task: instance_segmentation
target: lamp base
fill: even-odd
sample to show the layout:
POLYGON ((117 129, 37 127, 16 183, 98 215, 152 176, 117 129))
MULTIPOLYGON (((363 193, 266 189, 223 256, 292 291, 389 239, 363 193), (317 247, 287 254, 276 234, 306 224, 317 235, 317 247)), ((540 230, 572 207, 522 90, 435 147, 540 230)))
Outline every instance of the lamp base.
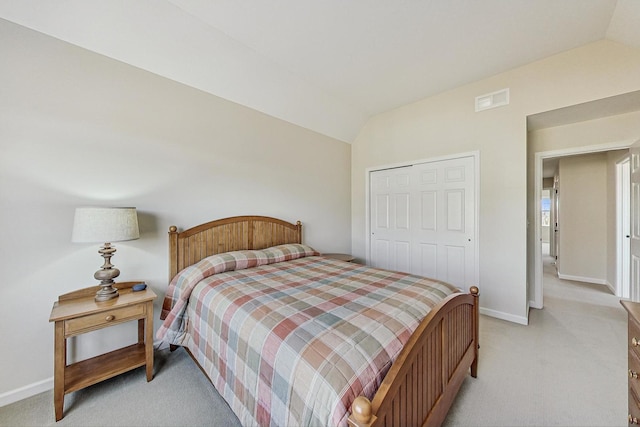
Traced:
POLYGON ((106 301, 116 298, 119 296, 117 289, 110 285, 106 285, 108 286, 102 286, 100 290, 96 293, 95 297, 95 301, 99 302, 106 301))
POLYGON ((104 263, 101 269, 95 272, 94 278, 101 281, 100 285, 101 289, 96 293, 95 300, 97 302, 110 300, 118 297, 119 295, 116 288, 113 288, 114 280, 121 272, 110 263, 111 258, 116 251, 115 247, 111 246, 111 243, 105 243, 98 252, 99 252, 104 259, 104 263))

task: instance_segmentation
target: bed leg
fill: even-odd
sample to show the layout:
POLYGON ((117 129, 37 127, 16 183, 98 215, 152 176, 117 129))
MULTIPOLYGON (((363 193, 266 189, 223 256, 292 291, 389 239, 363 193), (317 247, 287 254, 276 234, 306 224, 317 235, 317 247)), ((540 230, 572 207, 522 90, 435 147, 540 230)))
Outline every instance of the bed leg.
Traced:
POLYGON ((473 361, 471 365, 471 377, 477 378, 478 359, 479 353, 479 294, 479 290, 477 286, 473 286, 469 289, 471 294, 474 298, 473 317, 474 326, 473 327, 473 331, 475 346, 475 356, 473 361))
POLYGON ((476 357, 471 366, 471 375, 473 378, 477 378, 477 371, 478 361, 477 357, 476 357))

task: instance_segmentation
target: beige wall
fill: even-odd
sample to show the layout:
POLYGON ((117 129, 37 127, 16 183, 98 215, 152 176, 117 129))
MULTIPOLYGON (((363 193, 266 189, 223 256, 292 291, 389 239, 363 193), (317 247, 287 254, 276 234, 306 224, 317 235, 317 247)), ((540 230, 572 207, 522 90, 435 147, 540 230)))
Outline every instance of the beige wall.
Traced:
POLYGON ((606 284, 607 266, 607 156, 605 152, 586 155, 563 157, 559 162, 559 232, 558 275, 562 278, 602 284, 606 284))
POLYGON ((615 292, 617 284, 616 269, 617 262, 616 253, 617 232, 616 191, 616 163, 628 155, 628 150, 615 150, 589 155, 572 156, 560 159, 559 170, 561 194, 560 227, 560 254, 558 262, 558 270, 560 277, 594 283, 606 284, 615 292))
MULTIPOLYGON (((0 20, 0 221, 4 243, 0 247, 0 266, 3 276, 0 286, 0 334, 4 347, 0 365, 0 404, 21 395, 15 391, 24 386, 26 394, 52 387, 53 368, 53 325, 47 321, 54 301, 60 294, 95 284, 92 275, 102 264, 97 245, 70 243, 74 208, 80 205, 137 206, 142 237, 135 241, 118 243, 113 263, 122 271, 121 280, 145 280, 161 296, 167 284, 167 231, 170 224, 185 228, 213 219, 234 215, 253 214, 269 215, 292 221, 301 220, 304 225, 304 240, 322 252, 350 252, 350 145, 313 132, 26 29, 0 20)), ((135 338, 134 324, 84 335, 70 345, 70 357, 81 357, 129 343, 135 338)), ((161 301, 156 301, 156 329, 161 301)))
MULTIPOLYGON (((579 148, 619 142, 630 142, 640 137, 640 111, 635 111, 571 124, 547 128, 529 132, 529 144, 533 153, 579 148)), ((531 165, 533 165, 533 158, 531 158, 531 165)))
POLYGON ((530 115, 640 89, 640 51, 609 41, 600 41, 467 85, 379 115, 369 120, 354 143, 352 151, 352 246, 355 255, 364 259, 366 252, 366 191, 365 182, 367 170, 391 164, 473 151, 480 151, 480 210, 479 219, 480 241, 480 274, 481 304, 483 313, 523 323, 527 321, 527 139, 526 118, 530 115), (511 105, 478 113, 474 112, 474 97, 509 87, 511 105))

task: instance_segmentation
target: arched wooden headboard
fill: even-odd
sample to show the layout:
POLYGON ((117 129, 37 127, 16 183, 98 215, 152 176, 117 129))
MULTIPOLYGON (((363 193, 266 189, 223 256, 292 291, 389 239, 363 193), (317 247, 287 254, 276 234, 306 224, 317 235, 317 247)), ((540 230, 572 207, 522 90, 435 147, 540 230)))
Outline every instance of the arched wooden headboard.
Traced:
POLYGON ((179 232, 176 226, 171 226, 169 230, 169 282, 181 270, 200 261, 206 257, 220 253, 238 250, 255 250, 288 243, 302 243, 302 225, 300 221, 294 224, 275 218, 263 216, 237 216, 213 221, 179 232))

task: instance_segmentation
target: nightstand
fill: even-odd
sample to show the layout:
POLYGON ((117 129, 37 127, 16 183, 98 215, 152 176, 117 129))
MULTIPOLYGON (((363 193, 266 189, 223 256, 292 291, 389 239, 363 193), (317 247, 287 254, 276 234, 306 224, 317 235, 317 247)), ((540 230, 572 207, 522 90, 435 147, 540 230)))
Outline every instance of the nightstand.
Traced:
POLYGON ((99 285, 83 289, 60 296, 53 306, 49 321, 55 323, 54 358, 54 401, 56 422, 63 418, 64 394, 76 391, 141 366, 146 366, 147 382, 153 379, 153 304, 156 294, 148 288, 142 291, 132 292, 132 286, 140 282, 124 282, 115 284, 120 296, 109 301, 95 302, 94 297, 99 285), (138 320, 138 332, 137 343, 102 355, 67 365, 67 338, 134 320, 138 320))
POLYGON ((330 258, 348 262, 353 262, 356 258, 349 254, 337 253, 325 253, 321 255, 330 258))

